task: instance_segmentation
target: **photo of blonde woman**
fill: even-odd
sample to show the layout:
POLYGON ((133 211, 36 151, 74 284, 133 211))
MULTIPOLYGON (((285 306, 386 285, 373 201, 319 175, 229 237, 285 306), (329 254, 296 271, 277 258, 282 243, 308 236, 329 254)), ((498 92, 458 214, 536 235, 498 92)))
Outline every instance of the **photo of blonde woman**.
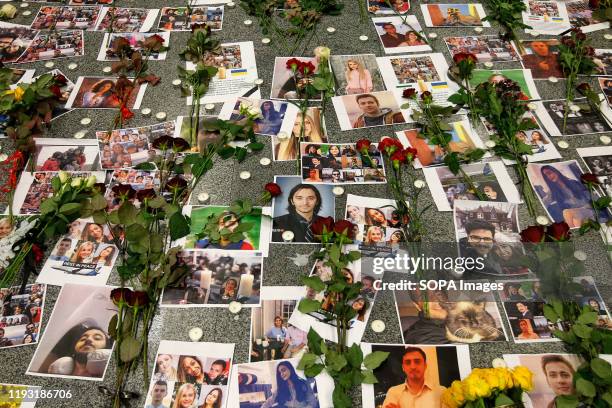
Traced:
POLYGON ((299 112, 293 127, 291 135, 287 138, 281 140, 277 137, 273 137, 274 141, 274 157, 275 161, 289 161, 297 159, 299 152, 299 141, 307 142, 322 143, 327 142, 326 131, 321 125, 320 116, 321 118, 321 109, 317 107, 309 107, 305 116, 299 112), (305 127, 302 135, 302 123, 305 127))

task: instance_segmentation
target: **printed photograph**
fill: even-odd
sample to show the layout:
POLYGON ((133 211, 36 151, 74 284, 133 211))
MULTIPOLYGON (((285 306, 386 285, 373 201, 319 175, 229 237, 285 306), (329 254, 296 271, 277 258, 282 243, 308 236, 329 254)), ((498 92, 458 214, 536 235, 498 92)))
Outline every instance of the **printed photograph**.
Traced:
POLYGON ((239 120, 245 117, 240 112, 241 106, 249 106, 257 109, 260 113, 260 117, 255 120, 254 127, 255 133, 267 136, 278 136, 281 132, 289 135, 292 131, 297 116, 298 110, 296 106, 287 102, 272 100, 262 100, 242 97, 237 99, 235 103, 230 102, 224 105, 218 118, 223 118, 231 120, 239 120))
POLYGON ((37 138, 35 141, 36 145, 34 157, 36 171, 87 171, 99 169, 99 151, 95 141, 88 140, 51 138, 37 138))
MULTIPOLYGON (((550 100, 541 102, 540 107, 537 111, 538 116, 543 123, 553 136, 560 135, 579 135, 608 132, 612 129, 605 116, 609 116, 610 111, 605 103, 601 105, 602 110, 601 112, 591 109, 589 110, 581 109, 577 111, 571 109, 566 113, 567 106, 565 100, 550 100), (562 128, 565 120, 565 132, 562 128)), ((586 98, 576 98, 573 104, 586 104, 586 98)))
POLYGON ((474 87, 481 83, 487 82, 495 84, 507 79, 510 79, 518 83, 523 93, 529 100, 540 99, 540 96, 536 87, 530 70, 526 69, 506 69, 498 70, 475 69, 469 84, 474 87))
MULTIPOLYGON (((127 40, 131 48, 135 51, 142 51, 145 40, 150 37, 156 35, 161 36, 164 40, 164 46, 168 46, 170 39, 170 33, 167 32, 153 33, 128 32, 130 33, 106 33, 103 40, 97 59, 99 61, 117 61, 120 59, 114 54, 113 50, 118 39, 127 40)), ((148 55, 149 60, 154 61, 158 61, 165 60, 167 52, 163 51, 159 52, 155 51, 151 51, 148 55)))
POLYGON ((599 147, 579 148, 576 149, 579 156, 581 157, 589 172, 597 176, 601 184, 599 187, 601 189, 602 193, 612 197, 612 147, 608 146, 597 146, 599 147))
POLYGON ((589 5, 589 0, 574 0, 565 2, 566 7, 570 22, 573 27, 580 27, 583 32, 586 33, 603 29, 610 28, 609 22, 593 15, 593 10, 589 5))
POLYGON ((478 61, 482 63, 487 62, 495 62, 518 61, 520 58, 512 42, 502 39, 497 36, 466 36, 464 37, 445 37, 444 40, 449 50, 451 56, 461 53, 470 53, 475 55, 478 61))
POLYGON ((427 43, 427 41, 420 33, 422 29, 415 15, 407 15, 406 20, 407 24, 404 23, 401 16, 377 17, 371 18, 374 24, 378 35, 386 53, 398 53, 428 51, 432 49, 427 43))
MULTIPOLYGON (((194 148, 199 152, 203 152, 209 145, 217 142, 222 134, 217 130, 210 130, 210 125, 207 124, 211 121, 216 121, 216 116, 209 115, 205 116, 200 116, 198 119, 196 140, 197 146, 192 147, 192 152, 194 148)), ((192 130, 195 126, 196 120, 188 116, 178 116, 175 122, 166 122, 173 125, 177 123, 174 132, 174 137, 179 137, 191 144, 192 140, 192 130)), ((238 145, 243 142, 232 142, 231 145, 238 145)))
POLYGON ((612 106, 612 79, 604 78, 598 78, 598 82, 604 96, 609 106, 612 106))
POLYGON ((559 60, 558 47, 561 41, 554 39, 549 40, 521 41, 524 51, 521 55, 522 63, 525 69, 531 69, 531 74, 534 79, 547 79, 550 77, 563 78, 564 76, 559 60))
POLYGON ((382 126, 407 122, 406 118, 401 110, 396 97, 392 91, 376 92, 332 97, 332 101, 342 130, 349 130, 367 127, 382 126))
POLYGON ((64 30, 71 29, 94 30, 97 21, 102 8, 101 6, 42 6, 30 27, 34 30, 64 30))
POLYGON ((191 31, 191 27, 196 24, 204 24, 209 27, 213 31, 221 30, 222 26, 224 10, 224 6, 214 7, 194 6, 189 10, 185 7, 165 7, 161 9, 161 17, 159 21, 158 29, 164 31, 191 31))
MULTIPOLYGON (((9 287, 0 289, 0 350, 6 348, 38 343, 40 328, 44 307, 46 291, 46 285, 38 284, 27 284, 22 291, 20 286, 9 287)), ((0 220, 0 225, 5 223, 7 219, 5 218, 0 220)), ((3 399, 0 395, 0 403, 3 399)))
POLYGON ((395 15, 396 13, 403 14, 407 13, 410 9, 410 2, 407 0, 367 0, 368 10, 371 13, 377 15, 395 15))
POLYGON ((299 141, 314 143, 324 143, 328 142, 327 134, 321 110, 319 107, 308 107, 305 116, 298 112, 291 134, 288 138, 281 138, 277 136, 272 136, 273 156, 275 161, 289 161, 296 160, 299 156, 299 141))
POLYGON ((79 57, 84 55, 84 35, 82 30, 67 30, 63 31, 55 31, 48 33, 40 32, 25 51, 17 62, 22 63, 63 58, 79 57))
POLYGON ((330 62, 333 71, 337 86, 337 94, 342 95, 359 94, 380 91, 384 91, 385 89, 376 60, 375 54, 361 54, 359 55, 331 55, 330 62))
POLYGON ((0 22, 0 63, 12 63, 17 61, 24 53, 32 43, 38 33, 35 29, 31 29, 26 26, 13 24, 4 22, 0 22))
POLYGON ((14 405, 8 405, 9 408, 34 408, 38 398, 35 396, 40 395, 43 387, 27 385, 4 384, 0 383, 0 402, 5 402, 14 405))
MULTIPOLYGON (((115 187, 119 185, 128 185, 137 193, 132 197, 127 200, 139 208, 142 203, 139 198, 139 191, 147 189, 159 189, 160 181, 159 171, 155 171, 128 169, 120 169, 112 172, 104 195, 107 202, 107 211, 112 211, 118 209, 122 201, 115 193, 115 187)), ((169 192, 164 192, 161 196, 167 196, 169 192)))
MULTIPOLYGON (((66 108, 101 109, 115 109, 119 108, 121 102, 116 92, 116 85, 118 78, 106 77, 79 77, 66 105, 66 108)), ((146 84, 138 85, 131 92, 129 100, 126 106, 131 109, 138 109, 146 88, 146 84)))
POLYGON ((484 10, 481 4, 470 3, 468 4, 421 4, 421 9, 427 27, 471 27, 475 26, 486 27, 490 27, 490 23, 482 20, 485 15, 484 10))
POLYGON ((592 58, 596 66, 595 71, 595 75, 602 76, 608 76, 612 75, 612 49, 595 49, 595 56, 592 58))
POLYGON ((523 23, 532 27, 525 30, 528 34, 533 31, 543 34, 551 35, 560 34, 570 28, 570 22, 568 17, 566 8, 564 3, 553 0, 527 0, 525 3, 527 7, 527 11, 522 11, 523 23))
MULTIPOLYGON (((310 75, 318 71, 318 63, 316 58, 312 57, 275 57, 270 99, 293 100, 305 98, 304 89, 308 84, 312 84, 313 79, 306 76, 298 70, 294 73, 289 66, 288 68, 286 63, 292 59, 296 59, 303 63, 312 64, 310 75)), ((320 95, 317 95, 309 97, 310 100, 320 100, 320 95)))
POLYGON ((101 31, 127 33, 136 32, 145 32, 151 29, 156 19, 159 9, 130 8, 118 7, 104 7, 101 13, 99 20, 95 30, 101 31))

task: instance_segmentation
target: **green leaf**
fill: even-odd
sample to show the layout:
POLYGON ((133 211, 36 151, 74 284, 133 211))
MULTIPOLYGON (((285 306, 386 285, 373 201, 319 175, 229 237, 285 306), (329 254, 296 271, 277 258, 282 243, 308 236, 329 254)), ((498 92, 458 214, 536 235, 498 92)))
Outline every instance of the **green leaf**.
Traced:
POLYGON ((306 314, 309 313, 317 311, 321 308, 321 301, 318 301, 304 298, 300 302, 298 306, 298 310, 301 312, 306 314))
POLYGON ((343 355, 331 350, 325 355, 325 363, 327 367, 334 371, 339 371, 343 369, 347 364, 347 360, 343 355))
POLYGON ((389 356, 389 352, 375 351, 365 356, 364 360, 364 364, 366 368, 373 370, 379 367, 389 356))
POLYGON ((302 357, 297 367, 300 371, 315 364, 318 358, 316 354, 311 353, 307 353, 302 356, 302 357))
POLYGON ((321 371, 326 367, 322 364, 314 364, 304 369, 304 374, 308 377, 314 377, 321 373, 321 371))
POLYGON ((374 384, 378 383, 378 379, 377 378, 374 374, 372 370, 363 370, 361 371, 362 377, 362 383, 365 384, 374 384))
POLYGON ((352 402, 350 398, 342 387, 336 386, 333 391, 332 397, 333 403, 334 408, 348 408, 352 407, 352 402))
POLYGON ((119 314, 115 314, 111 319, 108 326, 108 332, 111 338, 115 339, 116 341, 117 335, 118 315, 119 314))
POLYGON ((308 332, 307 335, 308 346, 310 351, 311 352, 317 355, 322 355, 325 351, 323 350, 321 345, 324 344, 324 341, 318 333, 311 327, 308 332))
POLYGON ((131 361, 135 359, 140 355, 141 347, 141 342, 133 337, 132 336, 124 338, 120 345, 120 357, 122 362, 126 363, 131 361))
POLYGON ((138 211, 136 207, 132 203, 128 202, 125 202, 119 207, 118 212, 119 222, 124 225, 128 225, 133 224, 137 216, 138 211))
POLYGON ((56 202, 49 198, 47 198, 40 203, 39 209, 41 216, 55 212, 57 210, 58 206, 56 202))
POLYGON ((514 405, 514 401, 504 393, 501 393, 496 397, 495 402, 495 407, 506 406, 510 406, 514 405))
POLYGON ((141 225, 136 223, 127 226, 125 231, 127 240, 130 241, 137 242, 144 238, 148 240, 148 231, 141 225))
POLYGON ((346 353, 346 358, 351 367, 355 368, 360 369, 363 361, 363 353, 360 347, 357 343, 353 343, 346 353))
POLYGON ((106 208, 107 206, 107 202, 103 195, 99 194, 95 194, 91 199, 91 205, 93 210, 96 211, 102 210, 106 208))
POLYGON ((611 364, 607 361, 598 357, 595 357, 590 364, 592 371, 599 377, 603 379, 609 379, 612 375, 611 364))
POLYGON ((183 237, 189 234, 190 230, 190 224, 187 218, 180 212, 175 212, 170 218, 169 222, 170 236, 172 240, 175 240, 183 237))
POLYGON ((316 276, 312 276, 308 277, 302 277, 302 281, 307 287, 311 288, 317 292, 319 292, 325 289, 326 285, 321 279, 320 277, 316 276))
POLYGON ((587 397, 595 397, 596 393, 596 389, 593 383, 583 378, 578 378, 576 381, 576 390, 581 394, 587 397))
POLYGON ((596 323, 598 316, 597 312, 592 311, 588 311, 590 312, 581 313, 578 317, 577 321, 582 324, 588 325, 596 323))
POLYGON ((134 169, 141 170, 156 170, 157 168, 154 163, 150 162, 143 162, 145 163, 140 163, 135 166, 134 165, 134 169))
POLYGON ((572 326, 572 332, 577 336, 584 339, 588 339, 590 336, 593 330, 592 328, 584 325, 580 323, 577 323, 572 326))
POLYGON ((558 321, 559 317, 552 306, 548 304, 547 304, 545 305, 544 306, 544 315, 549 321, 554 323, 558 321))
POLYGON ((59 212, 62 214, 66 214, 68 215, 76 213, 81 209, 82 205, 79 203, 75 203, 71 202, 73 203, 68 203, 64 204, 59 208, 59 212))
POLYGON ((579 406, 579 401, 577 396, 571 395, 572 396, 564 395, 560 395, 555 398, 555 404, 556 408, 575 408, 579 406))

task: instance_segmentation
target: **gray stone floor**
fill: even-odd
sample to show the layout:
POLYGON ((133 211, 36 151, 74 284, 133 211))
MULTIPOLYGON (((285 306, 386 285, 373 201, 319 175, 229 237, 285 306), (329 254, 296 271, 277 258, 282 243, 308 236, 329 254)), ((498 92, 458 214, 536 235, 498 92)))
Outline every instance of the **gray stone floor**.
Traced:
MULTIPOLYGON (((151 334, 149 368, 160 339, 189 341, 187 331, 195 325, 204 330, 203 341, 236 343, 234 363, 242 363, 248 360, 250 315, 244 309, 236 321, 227 309, 215 309, 164 310, 156 318, 151 334)), ((294 173, 294 163, 275 163, 267 167, 259 166, 259 159, 264 156, 271 158, 271 148, 268 142, 266 149, 242 163, 218 162, 213 170, 202 182, 198 189, 209 192, 212 204, 229 204, 232 200, 248 196, 255 199, 263 185, 277 175, 294 173), (250 170, 253 177, 248 181, 241 181, 238 176, 240 170, 250 170)), ((0 351, 0 383, 15 383, 39 385, 46 389, 72 389, 72 400, 40 400, 36 407, 106 407, 110 405, 98 392, 99 382, 33 377, 24 374, 36 347, 25 346, 0 351)), ((360 24, 357 0, 342 0, 346 7, 341 16, 323 18, 311 46, 326 45, 336 54, 375 53, 378 57, 384 54, 370 19, 360 24), (324 29, 329 26, 336 27, 336 33, 330 36, 324 29), (358 38, 363 33, 371 39, 362 43, 358 38)), ((178 54, 190 33, 172 33, 167 61, 151 62, 151 71, 163 78, 159 86, 147 89, 142 106, 151 108, 153 112, 165 111, 169 119, 188 114, 188 108, 171 82, 177 77, 176 66, 179 62, 178 54)), ((217 35, 222 41, 254 41, 259 75, 263 79, 262 96, 269 96, 274 57, 282 55, 274 46, 260 43, 262 36, 256 23, 249 27, 242 24, 247 17, 239 6, 226 10, 223 28, 217 35)), ((312 250, 304 245, 272 245, 264 266, 264 285, 297 285, 307 268, 299 268, 288 262, 286 257, 312 250)), ((610 305, 612 286, 609 263, 600 237, 592 233, 575 239, 578 247, 587 253, 586 267, 588 274, 593 275, 606 302, 610 305)), ((103 75, 102 69, 107 63, 95 61, 104 33, 86 32, 86 56, 72 59, 55 60, 55 65, 74 81, 78 75, 103 75), (72 72, 66 68, 70 62, 78 62, 78 69, 72 72)), ((492 359, 506 353, 534 353, 562 351, 560 344, 482 344, 470 345, 472 367, 488 367, 492 359)), ((392 292, 381 292, 369 320, 380 319, 386 323, 387 330, 379 334, 367 329, 363 341, 382 343, 401 343, 401 336, 392 292)), ((49 137, 70 137, 84 126, 79 125, 80 118, 89 117, 93 120, 87 128, 87 137, 95 138, 95 130, 107 129, 113 117, 111 112, 76 110, 54 121, 49 137)), ((341 132, 334 112, 331 108, 325 118, 330 139, 334 142, 353 142, 364 137, 374 140, 406 127, 398 126, 341 132)), ((429 241, 448 242, 455 238, 451 213, 441 213, 431 209, 426 216, 429 241)), ((574 148, 599 145, 598 136, 565 137, 571 148, 560 151, 564 159, 579 159, 574 148)), ((449 55, 442 38, 451 35, 474 35, 472 28, 458 29, 447 28, 425 29, 426 33, 434 32, 439 35, 433 42, 436 51, 449 55)), ((536 85, 543 99, 564 97, 564 81, 555 84, 539 80, 536 85)), ((386 185, 346 186, 346 193, 380 197, 387 197, 386 185)), ((117 0, 114 5, 134 7, 157 7, 185 4, 178 1, 117 0)), ((59 291, 59 287, 50 287, 45 305, 43 331, 59 291)), ((590 34, 596 48, 612 48, 612 41, 604 40, 606 30, 590 34)), ((31 16, 16 18, 13 23, 30 24, 40 4, 30 3, 31 16)), ((112 388, 116 369, 112 362, 102 383, 112 388)), ((137 114, 132 122, 134 126, 153 124, 156 120, 137 114)), ((520 222, 523 227, 532 223, 525 208, 521 205, 520 222)), ((132 389, 139 389, 143 381, 139 371, 132 376, 132 389)), ((43 62, 26 65, 37 70, 37 75, 46 71, 43 62)), ((414 2, 411 9, 424 26, 418 2, 414 2)), ((3 152, 11 152, 11 143, 6 140, 0 140, 3 152)), ((337 199, 337 216, 341 216, 345 198, 337 199)), ((520 68, 520 63, 499 63, 502 68, 520 68)), ((498 34, 498 27, 484 28, 483 34, 498 34)), ((397 280, 402 276, 387 274, 384 279, 397 280)), ((424 202, 432 202, 427 190, 423 195, 424 202)), ((131 406, 141 407, 145 404, 142 398, 131 406)), ((361 406, 360 398, 355 397, 355 406, 361 406)), ((595 80, 589 80, 592 86, 597 86, 595 80)))

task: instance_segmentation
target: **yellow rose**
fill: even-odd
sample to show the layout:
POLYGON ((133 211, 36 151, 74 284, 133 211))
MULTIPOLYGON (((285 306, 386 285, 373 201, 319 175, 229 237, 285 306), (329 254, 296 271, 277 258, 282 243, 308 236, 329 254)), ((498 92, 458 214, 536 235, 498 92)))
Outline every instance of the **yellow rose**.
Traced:
POLYGON ((454 398, 453 394, 450 389, 446 389, 442 395, 441 400, 442 403, 445 408, 458 408, 459 406, 455 399, 454 398))
POLYGON ((485 380, 479 375, 470 375, 464 382, 463 391, 467 400, 473 401, 479 398, 486 397, 491 394, 491 390, 489 386, 485 380))
POLYGON ((500 376, 493 370, 489 370, 485 373, 483 373, 483 378, 492 389, 502 389, 502 382, 500 376))
POLYGON ((450 388, 451 393, 453 398, 457 403, 460 407, 465 401, 465 397, 461 381, 453 381, 453 382, 450 388))
POLYGON ((523 366, 516 366, 512 371, 512 375, 515 385, 519 386, 525 391, 530 391, 533 387, 533 374, 530 370, 523 366))
POLYGON ((502 390, 509 389, 514 387, 514 383, 512 375, 510 370, 506 368, 497 368, 495 369, 500 381, 500 389, 502 390))
POLYGON ((26 91, 22 88, 18 86, 14 89, 5 91, 4 95, 11 95, 11 93, 14 97, 15 101, 20 102, 25 92, 26 91))

